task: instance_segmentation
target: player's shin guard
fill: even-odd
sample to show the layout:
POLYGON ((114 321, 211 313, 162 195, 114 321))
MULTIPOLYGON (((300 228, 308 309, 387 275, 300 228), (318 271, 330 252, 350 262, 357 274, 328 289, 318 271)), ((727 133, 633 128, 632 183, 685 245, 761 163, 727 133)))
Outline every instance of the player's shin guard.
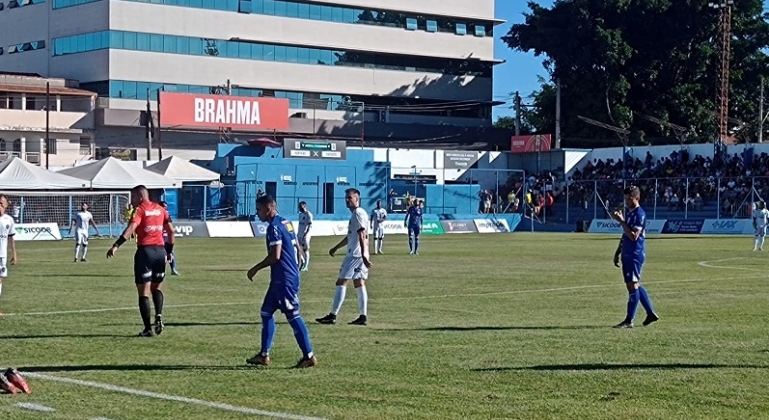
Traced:
POLYGON ((645 288, 640 286, 638 290, 640 302, 647 314, 653 314, 654 312, 653 306, 651 301, 645 288))
POLYGON ((261 313, 262 326, 261 337, 261 347, 260 354, 265 357, 269 355, 271 348, 273 344, 276 327, 275 321, 273 315, 265 313, 261 313))
POLYGON ((289 323, 293 329, 295 338, 299 347, 302 352, 305 359, 310 359, 313 355, 313 351, 308 331, 306 325, 300 315, 297 315, 293 318, 289 319, 289 323))
POLYGON ((360 315, 367 316, 367 308, 368 298, 367 291, 365 286, 360 286, 362 287, 356 288, 357 298, 359 308, 360 312, 360 315))
POLYGON ((337 316, 340 311, 346 295, 346 285, 336 286, 331 313, 337 316))
POLYGON ((151 310, 150 306, 149 297, 145 296, 139 296, 139 308, 143 323, 146 331, 147 330, 151 329, 151 310))
POLYGON ((162 316, 163 312, 164 298, 164 293, 160 290, 154 290, 152 293, 152 299, 155 310, 156 316, 162 316))
POLYGON ((637 308, 640 298, 640 293, 638 289, 629 292, 629 299, 627 305, 627 312, 626 321, 631 322, 634 320, 636 314, 637 308))

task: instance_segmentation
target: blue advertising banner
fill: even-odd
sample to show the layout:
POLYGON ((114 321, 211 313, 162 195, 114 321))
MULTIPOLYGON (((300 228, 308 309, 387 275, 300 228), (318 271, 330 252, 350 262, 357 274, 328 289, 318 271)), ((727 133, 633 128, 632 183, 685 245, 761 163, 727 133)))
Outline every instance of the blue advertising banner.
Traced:
POLYGON ((662 233, 665 234, 699 234, 703 227, 705 220, 667 220, 663 228, 662 233))

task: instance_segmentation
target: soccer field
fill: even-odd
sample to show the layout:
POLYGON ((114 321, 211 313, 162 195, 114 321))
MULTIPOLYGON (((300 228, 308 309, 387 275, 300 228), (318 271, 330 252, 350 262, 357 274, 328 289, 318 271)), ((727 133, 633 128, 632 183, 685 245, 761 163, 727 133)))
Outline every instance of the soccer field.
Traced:
POLYGON ((320 364, 313 369, 290 369, 301 356, 290 328, 279 313, 272 367, 264 369, 245 366, 244 360, 259 351, 259 307, 270 276, 264 271, 250 284, 245 271, 265 255, 264 239, 181 239, 176 251, 182 277, 168 277, 166 284, 166 331, 156 338, 135 338, 141 328, 132 276, 132 249, 127 243, 113 261, 103 257, 111 241, 91 241, 88 263, 72 263, 73 242, 19 242, 20 265, 12 267, 0 303, 0 366, 13 366, 28 373, 33 395, 0 395, 0 419, 306 419, 719 419, 766 418, 769 408, 768 252, 752 253, 752 237, 660 236, 648 238, 644 282, 662 320, 649 327, 639 327, 645 313, 640 306, 635 329, 621 330, 610 328, 624 318, 627 294, 619 271, 611 263, 618 236, 518 233, 507 235, 451 235, 424 237, 420 256, 409 256, 405 236, 388 236, 384 255, 374 256, 369 286, 369 327, 345 325, 358 316, 355 294, 350 289, 337 326, 318 325, 313 319, 328 314, 341 258, 329 258, 325 252, 338 238, 314 238, 311 271, 302 277, 302 311, 320 364), (18 407, 19 402, 56 411, 42 412, 18 407))

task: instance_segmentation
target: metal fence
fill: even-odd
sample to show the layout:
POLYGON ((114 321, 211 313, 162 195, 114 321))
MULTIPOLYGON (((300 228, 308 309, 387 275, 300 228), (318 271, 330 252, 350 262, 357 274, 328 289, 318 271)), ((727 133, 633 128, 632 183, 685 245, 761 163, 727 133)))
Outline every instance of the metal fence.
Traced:
POLYGON ((559 192, 558 202, 563 213, 557 217, 568 223, 574 220, 609 218, 605 209, 613 210, 624 206, 623 189, 628 185, 637 185, 641 191, 641 203, 650 219, 717 219, 750 218, 755 201, 769 199, 769 177, 755 177, 743 176, 730 178, 722 177, 650 178, 626 180, 603 180, 573 181, 563 186, 559 192))

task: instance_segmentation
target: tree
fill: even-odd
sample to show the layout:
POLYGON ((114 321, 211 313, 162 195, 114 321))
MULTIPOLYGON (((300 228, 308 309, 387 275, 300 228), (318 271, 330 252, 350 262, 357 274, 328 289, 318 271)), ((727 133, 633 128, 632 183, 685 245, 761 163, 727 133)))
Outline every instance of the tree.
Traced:
POLYGON ((508 116, 504 116, 498 118, 494 123, 494 128, 505 129, 513 131, 515 130, 515 118, 508 116))
MULTIPOLYGON (((714 111, 719 64, 717 29, 718 12, 707 6, 708 0, 558 0, 549 10, 530 1, 524 23, 515 25, 503 39, 510 48, 545 57, 544 66, 550 77, 529 97, 535 108, 525 110, 525 119, 539 132, 554 132, 555 89, 553 81, 560 79, 562 88, 562 127, 565 147, 570 139, 612 139, 616 146, 616 138, 609 132, 583 123, 576 117, 580 115, 632 130, 631 141, 637 144, 671 135, 661 126, 633 119, 635 111, 693 129, 694 141, 710 142, 716 138, 714 111)), ((758 120, 758 86, 769 61, 764 51, 769 45, 769 24, 763 10, 762 0, 735 0, 733 17, 732 65, 730 116, 746 121, 758 120)))

